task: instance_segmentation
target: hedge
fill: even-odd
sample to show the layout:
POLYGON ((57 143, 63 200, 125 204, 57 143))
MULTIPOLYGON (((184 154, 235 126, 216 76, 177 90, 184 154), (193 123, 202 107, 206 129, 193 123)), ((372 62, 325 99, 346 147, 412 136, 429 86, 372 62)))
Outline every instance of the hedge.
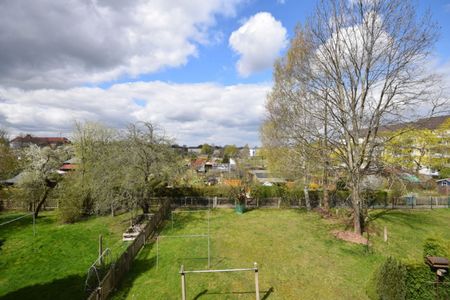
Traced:
MULTIPOLYGON (((385 261, 375 273, 367 288, 367 294, 372 299, 407 300, 438 299, 450 299, 450 277, 447 273, 443 280, 443 283, 439 285, 437 291, 435 286, 436 274, 423 261, 403 263, 394 258, 389 257, 385 261)), ((424 256, 430 255, 437 256, 450 257, 450 248, 448 242, 437 238, 428 238, 424 244, 424 256)))

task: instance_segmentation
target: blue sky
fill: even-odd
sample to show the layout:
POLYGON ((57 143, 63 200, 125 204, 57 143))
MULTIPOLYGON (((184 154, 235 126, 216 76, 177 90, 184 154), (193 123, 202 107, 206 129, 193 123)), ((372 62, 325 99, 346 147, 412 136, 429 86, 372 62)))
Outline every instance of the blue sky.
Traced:
MULTIPOLYGON (((303 24, 313 11, 317 1, 271 0, 151 0, 122 1, 118 0, 75 0, 67 3, 55 0, 9 0, 0 2, 0 127, 6 127, 12 134, 29 133, 37 135, 70 135, 75 121, 93 121, 119 128, 130 122, 149 121, 156 123, 180 144, 197 145, 206 142, 213 144, 259 145, 259 127, 264 117, 264 104, 272 83, 272 67, 274 59, 285 53, 297 23, 303 24)), ((430 9, 433 18, 441 27, 439 40, 436 44, 434 58, 430 66, 444 74, 446 84, 450 85, 450 0, 415 1, 419 15, 430 9)))
MULTIPOLYGON (((224 36, 222 41, 213 45, 198 45, 199 56, 190 58, 187 64, 176 68, 169 68, 150 74, 143 75, 136 78, 124 78, 118 81, 147 81, 160 80, 179 83, 195 83, 207 81, 211 81, 226 85, 241 83, 249 83, 270 82, 272 78, 272 72, 270 68, 245 78, 237 73, 234 66, 238 57, 228 45, 227 37, 250 17, 260 12, 269 12, 275 19, 280 21, 287 30, 289 39, 293 37, 295 26, 299 24, 303 25, 309 16, 313 13, 316 3, 315 1, 304 1, 286 0, 282 3, 275 0, 251 0, 237 6, 237 15, 233 18, 218 18, 215 30, 220 30, 224 36)), ((440 28, 440 36, 436 46, 436 55, 444 62, 450 60, 450 0, 439 0, 425 1, 416 1, 418 13, 422 14, 429 10, 440 28)), ((107 82, 102 86, 108 86, 112 82, 107 82)), ((279 53, 284 54, 286 48, 279 53)))

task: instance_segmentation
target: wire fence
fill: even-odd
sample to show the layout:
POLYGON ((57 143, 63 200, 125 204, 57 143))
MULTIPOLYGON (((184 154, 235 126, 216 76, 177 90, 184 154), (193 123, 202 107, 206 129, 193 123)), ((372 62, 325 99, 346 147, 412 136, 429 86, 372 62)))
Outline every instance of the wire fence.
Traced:
MULTIPOLYGON (((425 209, 450 208, 450 197, 446 196, 435 197, 433 196, 428 197, 424 196, 417 197, 415 196, 407 196, 396 199, 384 199, 384 201, 367 201, 368 208, 377 209, 387 208, 402 209, 425 209)), ((172 208, 234 208, 236 204, 236 200, 228 197, 180 197, 176 198, 171 198, 172 208)), ((252 198, 246 200, 246 208, 306 208, 305 198, 285 197, 271 197, 269 198, 252 198)), ((331 196, 329 200, 329 206, 332 208, 352 208, 352 202, 350 197, 342 198, 331 196)), ((321 206, 322 199, 319 197, 310 197, 310 204, 313 209, 321 206)))
POLYGON ((95 299, 100 300, 107 299, 108 297, 115 288, 119 284, 131 267, 134 259, 138 253, 145 244, 148 239, 154 235, 159 227, 167 216, 170 210, 170 199, 164 198, 160 200, 161 205, 159 209, 155 214, 150 216, 150 219, 142 231, 130 244, 120 257, 116 261, 112 263, 107 273, 99 280, 97 288, 93 292, 88 295, 87 300, 93 300, 95 299))

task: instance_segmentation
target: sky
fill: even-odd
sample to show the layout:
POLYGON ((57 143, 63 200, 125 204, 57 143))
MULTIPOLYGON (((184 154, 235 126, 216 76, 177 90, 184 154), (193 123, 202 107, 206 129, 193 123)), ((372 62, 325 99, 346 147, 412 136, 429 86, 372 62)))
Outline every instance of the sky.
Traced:
MULTIPOLYGON (((71 136, 75 122, 95 121, 116 128, 123 128, 129 123, 143 121, 153 122, 178 144, 191 146, 207 143, 217 145, 231 144, 259 146, 259 128, 264 117, 266 97, 272 86, 272 67, 275 59, 285 53, 294 34, 296 24, 304 24, 313 11, 317 1, 285 0, 84 0, 1 0, 0 5, 0 127, 6 128, 12 136, 29 133, 41 136, 71 136)), ((440 37, 434 48, 430 67, 444 75, 444 81, 450 88, 450 0, 414 1, 419 15, 428 10, 440 27, 440 37)))

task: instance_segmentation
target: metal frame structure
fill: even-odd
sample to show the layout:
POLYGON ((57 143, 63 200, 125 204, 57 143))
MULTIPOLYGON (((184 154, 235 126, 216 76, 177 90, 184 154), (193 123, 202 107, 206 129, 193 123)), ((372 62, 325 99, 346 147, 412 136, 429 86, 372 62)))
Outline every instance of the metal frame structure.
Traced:
POLYGON ((253 268, 242 268, 230 269, 208 270, 184 270, 184 266, 182 264, 179 273, 181 276, 181 286, 182 300, 186 300, 187 295, 186 290, 186 274, 195 273, 211 273, 234 272, 238 272, 253 271, 255 274, 255 292, 256 300, 260 300, 259 286, 258 267, 256 261, 253 268))
POLYGON ((88 268, 85 283, 85 291, 88 291, 90 287, 89 285, 89 281, 91 274, 95 274, 95 279, 96 277, 97 281, 96 287, 98 287, 102 279, 99 275, 98 272, 98 268, 103 266, 104 265, 106 261, 105 257, 109 256, 111 261, 112 257, 112 251, 108 248, 106 248, 102 253, 101 250, 99 250, 101 253, 91 266, 88 268))

